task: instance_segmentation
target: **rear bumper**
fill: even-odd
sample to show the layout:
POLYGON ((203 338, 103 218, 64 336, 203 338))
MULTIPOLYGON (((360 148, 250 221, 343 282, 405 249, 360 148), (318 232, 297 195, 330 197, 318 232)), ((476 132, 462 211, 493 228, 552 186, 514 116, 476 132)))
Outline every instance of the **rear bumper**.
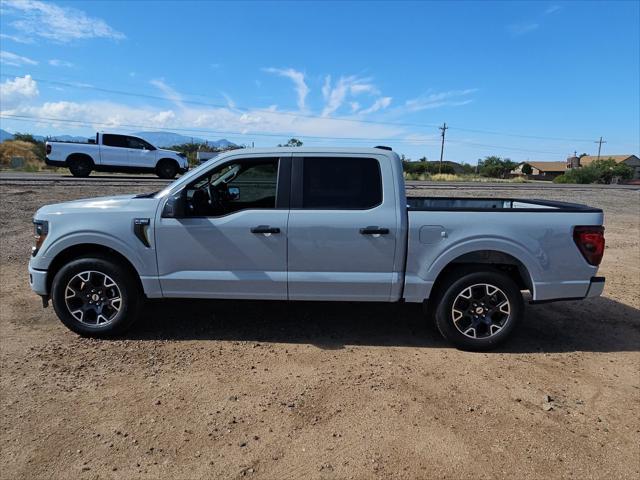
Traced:
POLYGON ((45 159, 45 164, 49 166, 56 167, 66 167, 66 162, 64 161, 60 161, 52 160, 47 157, 45 159))
POLYGON ((602 294, 604 289, 605 283, 605 277, 591 277, 588 287, 584 296, 570 296, 559 298, 554 298, 539 300, 533 300, 528 303, 535 304, 539 304, 555 302, 562 301, 571 301, 582 300, 586 298, 598 297, 602 294))
POLYGON ((605 284, 605 277, 592 277, 591 280, 590 285, 585 298, 592 297, 596 297, 600 296, 603 292, 605 284))

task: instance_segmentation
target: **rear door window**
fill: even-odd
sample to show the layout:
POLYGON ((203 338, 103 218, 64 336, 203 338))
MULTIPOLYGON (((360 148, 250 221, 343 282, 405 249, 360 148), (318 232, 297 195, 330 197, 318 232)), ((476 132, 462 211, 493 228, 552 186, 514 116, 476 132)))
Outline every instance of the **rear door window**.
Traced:
POLYGON ((112 147, 129 148, 128 142, 127 141, 127 137, 123 135, 103 134, 102 141, 103 145, 112 147))
POLYGON ((382 183, 379 163, 375 158, 321 157, 305 157, 303 163, 302 209, 341 209, 345 210, 364 209, 370 209, 382 203, 382 183))

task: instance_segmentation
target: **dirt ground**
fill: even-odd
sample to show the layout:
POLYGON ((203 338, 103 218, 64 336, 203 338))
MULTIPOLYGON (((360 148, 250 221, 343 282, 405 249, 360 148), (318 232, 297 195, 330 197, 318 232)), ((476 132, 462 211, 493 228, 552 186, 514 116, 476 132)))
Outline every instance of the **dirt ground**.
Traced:
MULTIPOLYGON (((459 352, 446 344, 416 306, 407 305, 202 301, 158 301, 150 303, 138 325, 123 339, 109 341, 85 340, 68 331, 29 289, 26 270, 32 239, 31 216, 42 204, 96 195, 97 185, 21 186, 4 184, 1 188, 0 359, 0 475, 2 479, 259 478, 265 479, 306 478, 515 478, 638 479, 640 473, 640 194, 637 190, 577 188, 487 190, 473 185, 454 191, 454 195, 495 195, 557 199, 590 204, 605 209, 607 249, 600 272, 607 277, 605 296, 587 301, 528 306, 526 320, 504 348, 485 354, 459 352), (542 409, 546 394, 551 397, 551 410, 542 409)), ((100 188, 102 194, 142 192, 149 186, 100 188)), ((429 194, 451 195, 450 191, 438 189, 429 194)))

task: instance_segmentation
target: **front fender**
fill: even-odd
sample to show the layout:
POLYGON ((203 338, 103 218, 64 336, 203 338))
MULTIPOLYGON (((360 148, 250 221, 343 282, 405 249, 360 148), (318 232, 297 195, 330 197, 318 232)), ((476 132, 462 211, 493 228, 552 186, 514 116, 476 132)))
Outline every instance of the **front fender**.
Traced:
POLYGON ((151 275, 156 275, 155 268, 149 264, 149 259, 144 257, 140 252, 133 248, 123 241, 116 237, 103 232, 85 231, 78 231, 58 237, 51 243, 43 245, 43 249, 32 259, 31 263, 32 267, 41 270, 47 270, 55 258, 62 252, 71 247, 90 244, 103 246, 114 250, 126 258, 133 266, 140 276, 151 275))

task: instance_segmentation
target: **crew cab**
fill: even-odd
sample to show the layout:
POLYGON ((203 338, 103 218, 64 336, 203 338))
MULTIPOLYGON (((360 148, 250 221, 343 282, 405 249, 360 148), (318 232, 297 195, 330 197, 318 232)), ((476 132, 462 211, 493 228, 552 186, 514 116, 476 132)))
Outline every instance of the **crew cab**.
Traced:
POLYGON ((45 163, 50 166, 68 168, 75 177, 88 177, 93 170, 103 172, 154 173, 164 179, 172 179, 179 173, 185 173, 189 167, 187 158, 184 154, 170 150, 158 149, 145 140, 134 136, 108 133, 97 132, 95 139, 89 139, 89 143, 50 141, 45 143, 46 155, 45 163))
POLYGON ((36 242, 29 265, 30 284, 46 306, 51 298, 57 316, 68 328, 84 336, 119 335, 135 321, 144 298, 261 299, 266 300, 392 302, 424 303, 443 335, 458 347, 475 350, 489 349, 506 339, 523 316, 523 291, 528 291, 532 302, 577 299, 601 295, 605 278, 595 276, 604 251, 603 214, 598 208, 553 201, 481 198, 406 197, 401 159, 387 148, 279 148, 235 150, 208 161, 156 193, 79 200, 46 206, 35 212, 36 242))

